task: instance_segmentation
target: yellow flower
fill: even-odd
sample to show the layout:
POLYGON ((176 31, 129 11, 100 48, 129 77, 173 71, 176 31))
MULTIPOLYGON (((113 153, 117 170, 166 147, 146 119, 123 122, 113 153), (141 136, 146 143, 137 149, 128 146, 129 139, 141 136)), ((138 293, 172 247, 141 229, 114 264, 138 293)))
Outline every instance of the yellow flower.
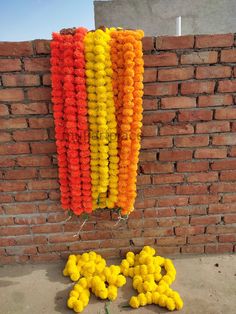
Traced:
POLYGON ((147 300, 147 304, 152 304, 153 300, 152 299, 152 293, 151 292, 147 292, 145 295, 147 300))
POLYGON ((108 299, 112 301, 116 299, 117 297, 117 291, 118 293, 117 288, 117 287, 113 285, 109 285, 107 289, 108 291, 108 299))
POLYGON ((141 306, 145 306, 147 303, 147 299, 145 294, 143 293, 139 293, 138 297, 137 297, 141 306))
POLYGON ((163 294, 160 294, 159 300, 158 303, 159 306, 164 307, 166 306, 166 302, 168 298, 168 297, 163 294))
POLYGON ((175 310, 175 303, 173 299, 171 298, 167 298, 166 302, 166 306, 168 310, 172 311, 175 310))
POLYGON ((126 283, 126 278, 122 275, 118 275, 116 281, 115 285, 118 287, 121 287, 125 285, 126 283))
POLYGON ((76 300, 78 301, 75 301, 73 308, 73 309, 76 313, 80 313, 84 310, 84 306, 82 301, 80 300, 76 300))
POLYGON ((77 298, 72 296, 67 300, 67 304, 68 308, 73 309, 74 305, 77 300, 77 298))
POLYGON ((152 299, 154 304, 158 305, 159 304, 159 300, 160 296, 159 292, 152 292, 152 299))
POLYGON ((133 308, 139 308, 140 304, 138 298, 134 296, 132 296, 129 302, 129 305, 133 308))

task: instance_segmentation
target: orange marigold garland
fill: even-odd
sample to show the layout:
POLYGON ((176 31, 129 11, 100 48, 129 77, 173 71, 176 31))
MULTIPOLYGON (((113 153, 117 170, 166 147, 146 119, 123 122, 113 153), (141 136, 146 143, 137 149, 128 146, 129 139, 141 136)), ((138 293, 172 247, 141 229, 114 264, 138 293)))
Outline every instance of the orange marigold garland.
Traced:
POLYGON ((58 167, 62 207, 65 209, 69 209, 71 205, 70 191, 68 177, 68 166, 66 150, 65 131, 64 111, 63 94, 63 80, 62 57, 62 52, 60 48, 63 40, 61 35, 57 33, 53 33, 53 39, 51 42, 51 68, 52 90, 52 96, 53 110, 55 129, 55 136, 57 149, 58 159, 58 167))
POLYGON ((87 30, 83 28, 77 28, 74 37, 75 52, 74 50, 75 84, 76 95, 77 119, 78 139, 79 149, 79 153, 81 169, 81 194, 82 207, 84 212, 89 213, 92 211, 91 181, 90 170, 90 155, 89 138, 89 134, 87 116, 87 96, 85 78, 85 67, 84 44, 84 38, 87 32, 87 30))

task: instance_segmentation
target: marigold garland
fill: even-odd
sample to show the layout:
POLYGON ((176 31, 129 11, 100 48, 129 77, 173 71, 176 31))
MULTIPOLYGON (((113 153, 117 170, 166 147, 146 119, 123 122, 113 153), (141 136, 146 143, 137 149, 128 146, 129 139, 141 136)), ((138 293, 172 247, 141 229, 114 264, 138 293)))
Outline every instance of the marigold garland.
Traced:
POLYGON ((143 35, 143 31, 136 31, 117 29, 98 29, 89 33, 84 28, 79 28, 72 34, 66 35, 54 34, 52 44, 52 58, 53 102, 58 158, 62 208, 72 209, 75 214, 79 215, 84 212, 88 213, 98 208, 121 208, 121 215, 127 215, 133 210, 136 193, 136 186, 142 115, 143 64, 141 39, 143 35))

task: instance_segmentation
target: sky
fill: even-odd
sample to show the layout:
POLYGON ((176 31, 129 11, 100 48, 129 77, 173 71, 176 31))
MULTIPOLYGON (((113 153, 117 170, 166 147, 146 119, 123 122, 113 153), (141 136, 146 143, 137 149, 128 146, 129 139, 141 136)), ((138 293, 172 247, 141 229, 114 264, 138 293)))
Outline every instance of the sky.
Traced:
POLYGON ((67 28, 77 26, 82 26, 90 29, 94 29, 94 19, 93 0, 0 0, 0 5, 1 9, 0 14, 0 41, 20 41, 38 39, 47 39, 51 38, 51 33, 54 31, 58 31, 63 28, 67 28))

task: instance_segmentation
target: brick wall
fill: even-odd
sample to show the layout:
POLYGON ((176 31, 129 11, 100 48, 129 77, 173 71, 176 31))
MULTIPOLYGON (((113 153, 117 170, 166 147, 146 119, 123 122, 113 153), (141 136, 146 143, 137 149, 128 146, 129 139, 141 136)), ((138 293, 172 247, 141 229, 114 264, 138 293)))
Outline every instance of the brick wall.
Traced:
POLYGON ((135 210, 127 221, 122 221, 116 225, 117 215, 108 211, 98 212, 91 216, 78 237, 72 237, 78 231, 83 220, 76 218, 66 221, 67 216, 60 207, 52 114, 50 99, 49 42, 44 40, 16 43, 0 43, 0 217, 0 263, 51 261, 67 256, 69 252, 77 252, 93 249, 101 253, 106 257, 116 257, 123 254, 127 249, 137 249, 147 244, 156 246, 161 254, 196 253, 216 253, 231 252, 235 250, 236 234, 236 108, 234 104, 236 89, 236 51, 233 34, 220 35, 144 38, 145 72, 144 122, 138 186, 139 191, 135 210))

